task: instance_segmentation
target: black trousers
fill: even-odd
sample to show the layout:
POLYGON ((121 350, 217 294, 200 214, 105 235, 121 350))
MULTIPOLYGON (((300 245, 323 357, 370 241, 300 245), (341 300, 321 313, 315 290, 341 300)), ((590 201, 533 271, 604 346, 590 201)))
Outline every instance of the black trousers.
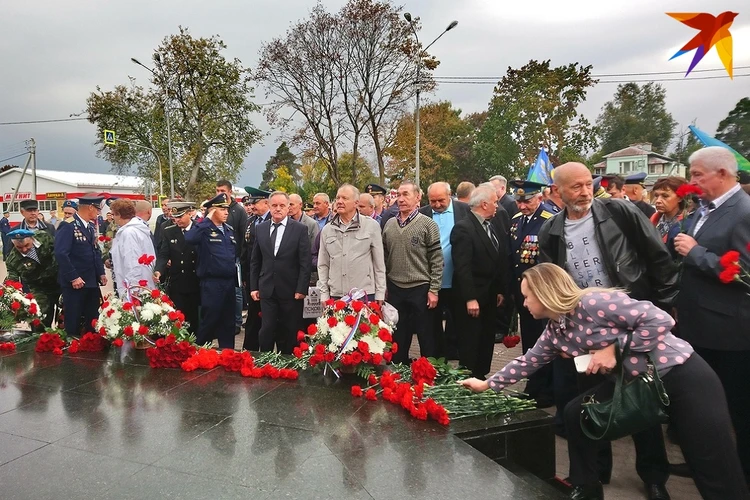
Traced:
MULTIPOLYGON (((728 409, 719 379, 703 359, 695 353, 682 365, 673 367, 662 379, 666 391, 671 399, 666 411, 677 433, 684 456, 692 472, 696 485, 704 499, 745 499, 750 498, 734 443, 728 409)), ((608 380, 571 401, 566 408, 565 416, 568 432, 568 444, 570 463, 570 480, 573 485, 589 484, 598 481, 597 453, 600 443, 589 439, 582 432, 580 426, 581 403, 587 395, 596 394, 598 401, 610 398, 614 390, 614 381, 608 380)), ((661 426, 657 424, 655 434, 661 435, 661 426)), ((645 438, 652 430, 634 436, 641 435, 645 438)), ((636 441, 637 451, 640 444, 636 441)))
POLYGON ((694 348, 716 373, 723 386, 726 397, 731 419, 736 433, 737 448, 746 479, 750 483, 750 351, 723 351, 701 348, 694 348))
MULTIPOLYGON (((543 320, 535 319, 528 310, 523 305, 523 297, 520 292, 520 288, 518 286, 514 294, 515 302, 518 306, 520 330, 523 352, 526 353, 537 341, 546 327, 548 320, 544 319, 543 320)), ((552 401, 554 391, 553 384, 553 364, 547 364, 532 375, 528 379, 525 391, 531 398, 552 401)))
POLYGON ((429 283, 410 288, 402 288, 389 281, 387 282, 388 302, 399 311, 399 320, 393 336, 398 345, 398 351, 393 357, 393 363, 407 363, 409 359, 409 352, 413 335, 417 333, 421 356, 430 357, 435 356, 435 342, 432 327, 432 319, 427 304, 427 295, 429 291, 429 283))
POLYGON ((259 341, 259 334, 262 324, 261 307, 261 303, 250 298, 248 302, 247 315, 244 327, 245 329, 245 337, 243 343, 243 349, 253 351, 258 351, 260 346, 259 341))
POLYGON ((169 296, 174 303, 176 309, 183 313, 188 324, 187 328, 190 333, 196 335, 199 330, 200 306, 200 291, 185 293, 171 287, 169 291, 169 296))
POLYGON ((263 316, 263 321, 259 333, 259 350, 263 352, 273 351, 275 345, 282 354, 291 354, 293 349, 297 345, 296 336, 302 326, 303 300, 289 299, 283 299, 271 297, 267 299, 261 298, 260 302, 263 316))
POLYGON ((92 332, 93 328, 91 325, 92 320, 98 318, 101 294, 99 287, 86 287, 79 289, 75 289, 66 286, 62 290, 64 313, 64 324, 66 333, 68 337, 80 337, 82 333, 92 332))
POLYGON ((227 279, 204 279, 200 281, 201 319, 196 342, 200 345, 210 342, 216 338, 220 348, 234 348, 234 321, 235 299, 235 287, 233 278, 227 279))
POLYGON ((457 309, 460 305, 456 303, 455 293, 452 288, 442 288, 439 293, 439 298, 437 307, 431 310, 432 320, 432 325, 435 341, 436 356, 451 359, 457 359, 458 348, 457 333, 457 309))
POLYGON ((496 327, 496 300, 489 299, 479 303, 480 311, 478 317, 472 317, 467 314, 465 302, 463 309, 458 314, 458 337, 459 363, 469 369, 474 377, 484 379, 490 370, 494 346, 494 339, 496 327))

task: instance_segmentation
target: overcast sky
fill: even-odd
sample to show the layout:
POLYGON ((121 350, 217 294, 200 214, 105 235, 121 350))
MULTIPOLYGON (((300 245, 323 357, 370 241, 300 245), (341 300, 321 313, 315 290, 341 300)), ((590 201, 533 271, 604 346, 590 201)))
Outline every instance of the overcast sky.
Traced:
MULTIPOLYGON (((0 122, 59 119, 84 110, 86 97, 99 85, 106 91, 126 81, 129 74, 146 86, 149 74, 129 60, 132 56, 146 62, 164 37, 177 32, 178 25, 188 27, 194 37, 218 35, 227 43, 226 57, 236 57, 252 69, 256 64, 261 43, 282 35, 291 23, 307 16, 315 0, 131 0, 124 2, 93 0, 38 0, 27 2, 5 0, 0 19, 0 66, 0 122)), ((593 65, 595 75, 687 70, 693 54, 667 60, 697 32, 669 17, 664 12, 740 12, 732 27, 735 75, 750 74, 750 4, 745 0, 706 1, 602 0, 530 0, 507 2, 499 0, 415 0, 403 2, 406 11, 422 18, 423 28, 419 38, 429 41, 454 19, 460 23, 430 50, 441 61, 436 76, 503 76, 508 66, 520 67, 531 59, 551 59, 554 66, 576 62, 593 65)), ((95 157, 95 127, 86 121, 58 123, 0 126, 0 160, 24 151, 20 142, 33 136, 37 143, 38 168, 109 173, 111 165, 95 157)), ((730 80, 724 72, 693 73, 685 80, 681 74, 635 78, 674 78, 666 83, 668 109, 683 127, 696 118, 699 127, 710 133, 743 96, 750 96, 750 77, 730 80), (725 77, 717 79, 695 80, 709 75, 725 77)), ((487 109, 493 85, 442 84, 427 100, 449 100, 466 113, 487 109)), ((265 162, 279 144, 279 134, 268 126, 260 113, 252 119, 268 136, 248 154, 238 185, 258 184, 265 162)), ((588 92, 588 99, 579 110, 593 121, 616 88, 616 84, 600 84, 588 92)), ((711 69, 723 67, 714 48, 695 69, 711 69)), ((345 2, 341 0, 327 0, 322 3, 333 12, 345 2)), ((255 102, 265 102, 263 89, 257 89, 255 102)), ((0 162, 23 164, 24 157, 0 162)))

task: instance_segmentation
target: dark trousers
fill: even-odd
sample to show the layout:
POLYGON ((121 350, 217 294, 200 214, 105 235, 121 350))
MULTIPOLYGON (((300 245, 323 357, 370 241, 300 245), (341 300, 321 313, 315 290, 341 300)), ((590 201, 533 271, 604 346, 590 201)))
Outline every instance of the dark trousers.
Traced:
POLYGON ((429 283, 410 288, 403 288, 387 281, 388 302, 398 310, 399 318, 394 338, 398 345, 398 351, 393 357, 393 363, 407 363, 409 359, 409 352, 413 334, 417 333, 421 356, 430 357, 435 356, 435 343, 432 328, 432 320, 427 304, 427 295, 429 291, 429 283))
POLYGON ((750 351, 723 351, 701 348, 694 348, 716 373, 724 389, 731 418, 736 435, 738 453, 746 478, 750 483, 750 351))
MULTIPOLYGON (((533 347, 546 327, 548 320, 546 319, 540 320, 533 317, 526 307, 523 306, 523 297, 520 293, 520 289, 517 289, 515 295, 515 302, 518 306, 520 330, 523 352, 525 353, 532 347, 533 347)), ((548 401, 551 401, 553 397, 553 364, 547 364, 529 377, 525 391, 531 398, 548 401)))
POLYGON ((457 326, 457 305, 454 291, 450 288, 442 288, 439 293, 439 298, 437 307, 431 311, 433 322, 432 326, 435 340, 436 356, 451 359, 457 359, 458 349, 458 343, 456 334, 457 326))
POLYGON ((273 351, 275 345, 282 354, 291 354, 293 349, 297 345, 296 336, 302 325, 303 300, 289 299, 281 299, 272 297, 267 299, 261 298, 260 302, 263 315, 263 321, 259 333, 259 351, 264 352, 273 351))
POLYGON ((169 296, 172 300, 174 302, 175 308, 183 313, 188 324, 187 328, 190 333, 196 335, 199 330, 200 304, 200 291, 186 293, 170 288, 169 292, 169 296))
MULTIPOLYGON (((667 411, 671 424, 675 427, 683 454, 692 472, 696 485, 704 499, 745 499, 750 498, 736 451, 727 404, 718 378, 699 355, 694 354, 682 365, 673 367, 662 379, 666 391, 671 399, 667 411)), ((610 398, 614 390, 614 381, 606 381, 570 402, 565 411, 565 417, 568 428, 568 443, 571 472, 570 479, 572 484, 579 485, 594 483, 598 480, 597 455, 599 442, 588 439, 580 429, 581 404, 586 396, 594 393, 599 401, 610 398)), ((657 432, 661 436, 661 426, 656 425, 657 432)))
POLYGON ((101 295, 100 288, 86 287, 79 289, 74 289, 71 287, 64 287, 62 291, 64 311, 64 323, 66 334, 70 337, 80 337, 82 333, 93 332, 93 328, 91 324, 92 320, 98 318, 101 295))
POLYGON ((234 348, 234 326, 235 292, 234 279, 202 279, 200 283, 201 316, 196 343, 200 345, 211 342, 214 338, 218 339, 219 348, 234 348))
POLYGON ((259 351, 259 333, 262 325, 261 308, 261 302, 250 298, 248 302, 248 312, 244 327, 245 327, 245 337, 243 343, 243 350, 259 351))
POLYGON ((459 363, 471 371, 474 377, 484 379, 490 370, 494 346, 494 338, 496 326, 496 300, 489 299, 479 303, 480 311, 478 317, 472 317, 467 314, 465 302, 463 309, 457 313, 459 320, 458 346, 459 354, 459 363))
POLYGON ((515 320, 516 308, 515 300, 511 294, 505 294, 505 300, 501 307, 496 308, 496 316, 495 329, 496 333, 506 335, 510 334, 513 328, 513 324, 515 320))

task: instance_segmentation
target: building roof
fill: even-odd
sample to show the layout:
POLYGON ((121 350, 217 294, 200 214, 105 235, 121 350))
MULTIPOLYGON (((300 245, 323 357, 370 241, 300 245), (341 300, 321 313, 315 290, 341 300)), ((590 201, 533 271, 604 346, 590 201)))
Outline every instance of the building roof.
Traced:
MULTIPOLYGON (((138 188, 142 186, 142 180, 139 176, 94 173, 48 170, 36 169, 37 177, 81 188, 88 187, 112 187, 116 186, 122 188, 138 188)), ((11 172, 17 172, 21 173, 22 169, 10 169, 0 174, 0 176, 5 175, 11 172)), ((31 176, 31 170, 27 170, 26 174, 31 176)))
POLYGON ((674 161, 674 160, 666 156, 652 151, 648 151, 634 146, 630 146, 603 156, 606 158, 614 158, 630 156, 647 156, 651 157, 653 156, 658 157, 664 159, 668 161, 674 161))

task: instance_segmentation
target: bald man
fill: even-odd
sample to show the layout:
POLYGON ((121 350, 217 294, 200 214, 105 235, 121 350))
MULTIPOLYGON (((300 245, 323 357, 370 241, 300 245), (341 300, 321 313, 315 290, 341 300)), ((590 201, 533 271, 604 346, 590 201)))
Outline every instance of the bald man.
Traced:
MULTIPOLYGON (((639 300, 648 300, 670 309, 677 295, 677 268, 654 226, 629 201, 610 198, 595 199, 593 195, 593 181, 591 173, 585 164, 570 162, 556 168, 554 180, 564 205, 563 211, 545 223, 538 234, 542 261, 552 262, 565 269, 581 288, 594 287, 617 287, 629 290, 632 297, 639 300)), ((636 468, 647 489, 664 495, 655 498, 669 498, 665 486, 668 476, 668 463, 661 428, 658 424, 650 429, 633 435, 636 449, 636 468)), ((570 398, 575 389, 575 370, 571 361, 561 359, 555 360, 555 397, 559 415, 564 415, 566 434, 580 433, 580 400, 584 394, 570 398), (567 385, 559 385, 562 380, 573 381, 567 385)), ((596 481, 611 474, 611 445, 603 442, 605 457, 608 453, 609 470, 600 470, 599 477, 583 479, 596 481)), ((591 446, 595 448, 600 444, 592 441, 591 446)))

